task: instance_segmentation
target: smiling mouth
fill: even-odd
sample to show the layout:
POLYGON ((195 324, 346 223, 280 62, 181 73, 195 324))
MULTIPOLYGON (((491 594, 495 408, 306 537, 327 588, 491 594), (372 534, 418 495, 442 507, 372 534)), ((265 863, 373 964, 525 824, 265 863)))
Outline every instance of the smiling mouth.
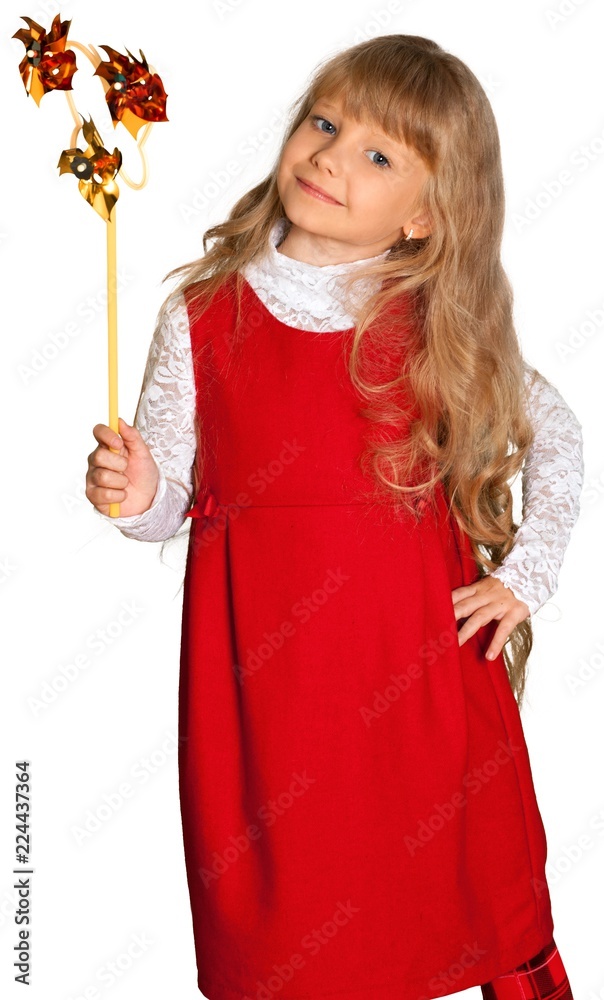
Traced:
POLYGON ((297 177, 296 179, 298 183, 304 191, 318 199, 331 204, 341 205, 342 204, 313 185, 297 177))

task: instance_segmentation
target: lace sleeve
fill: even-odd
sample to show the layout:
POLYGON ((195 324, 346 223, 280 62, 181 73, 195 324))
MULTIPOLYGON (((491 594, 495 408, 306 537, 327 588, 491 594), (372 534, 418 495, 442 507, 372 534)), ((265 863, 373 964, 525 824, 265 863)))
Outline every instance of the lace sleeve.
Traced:
POLYGON ((114 518, 95 509, 98 515, 116 526, 126 537, 146 541, 159 541, 171 537, 183 524, 191 505, 193 489, 193 467, 196 450, 195 424, 196 402, 188 313, 184 299, 180 294, 159 314, 148 355, 143 380, 142 392, 134 423, 148 446, 158 466, 159 480, 156 494, 149 509, 141 514, 114 518))
POLYGON ((529 408, 535 429, 535 440, 526 457, 522 472, 522 521, 518 529, 513 546, 499 567, 489 575, 496 577, 535 613, 552 597, 558 587, 558 576, 569 541, 571 530, 579 515, 584 472, 582 430, 579 421, 556 388, 537 372, 525 363, 525 383, 529 392, 529 408))

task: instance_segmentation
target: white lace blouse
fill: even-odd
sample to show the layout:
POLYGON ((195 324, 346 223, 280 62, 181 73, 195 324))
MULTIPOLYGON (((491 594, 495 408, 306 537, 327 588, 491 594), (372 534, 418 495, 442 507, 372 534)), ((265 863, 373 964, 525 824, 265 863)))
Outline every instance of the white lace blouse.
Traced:
MULTIPOLYGON (((500 579, 535 614, 556 591, 559 572, 572 529, 578 517, 584 472, 581 425, 556 388, 547 381, 531 380, 535 370, 525 363, 525 382, 529 387, 529 407, 535 427, 535 440, 522 468, 522 519, 512 549, 492 575, 500 579)), ((128 537, 146 541, 160 541, 173 536, 184 523, 193 500, 193 470, 196 448, 195 429, 196 395, 187 309, 182 296, 176 296, 163 316, 158 319, 148 354, 136 423, 158 466, 159 480, 156 494, 149 509, 141 514, 115 518, 96 512, 128 537)), ((349 299, 349 313, 338 280, 364 261, 322 266, 296 261, 277 250, 286 229, 286 219, 274 225, 265 255, 244 267, 243 275, 272 314, 294 328, 322 332, 344 330, 354 325, 355 302, 349 299)), ((373 278, 357 282, 351 296, 363 295, 373 278)))

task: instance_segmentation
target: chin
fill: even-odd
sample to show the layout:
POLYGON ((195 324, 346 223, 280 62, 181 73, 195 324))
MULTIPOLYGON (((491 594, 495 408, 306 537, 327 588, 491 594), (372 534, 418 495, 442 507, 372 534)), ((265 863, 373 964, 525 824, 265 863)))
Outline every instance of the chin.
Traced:
POLYGON ((303 229, 307 229, 311 231, 317 231, 318 226, 320 230, 327 224, 327 220, 318 214, 321 211, 322 203, 317 201, 317 209, 315 209, 314 204, 308 204, 308 197, 296 187, 294 194, 281 199, 282 206, 286 215, 291 222, 303 229))

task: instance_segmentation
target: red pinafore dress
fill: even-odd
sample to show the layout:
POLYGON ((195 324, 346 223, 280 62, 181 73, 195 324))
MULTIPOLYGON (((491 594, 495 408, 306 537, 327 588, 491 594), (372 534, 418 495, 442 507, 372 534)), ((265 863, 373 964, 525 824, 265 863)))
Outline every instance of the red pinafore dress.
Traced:
POLYGON ((489 662, 484 655, 497 623, 490 623, 459 647, 451 590, 479 579, 467 538, 449 512, 442 488, 412 512, 370 499, 372 478, 358 462, 370 423, 348 375, 345 352, 353 330, 316 333, 287 326, 275 318, 244 279, 241 320, 237 323, 233 275, 191 328, 202 449, 199 458, 203 485, 193 507, 184 587, 179 694, 179 793, 199 988, 211 1000, 429 1000, 485 983, 530 959, 553 938, 553 921, 545 872, 546 842, 521 721, 502 655, 489 662))

